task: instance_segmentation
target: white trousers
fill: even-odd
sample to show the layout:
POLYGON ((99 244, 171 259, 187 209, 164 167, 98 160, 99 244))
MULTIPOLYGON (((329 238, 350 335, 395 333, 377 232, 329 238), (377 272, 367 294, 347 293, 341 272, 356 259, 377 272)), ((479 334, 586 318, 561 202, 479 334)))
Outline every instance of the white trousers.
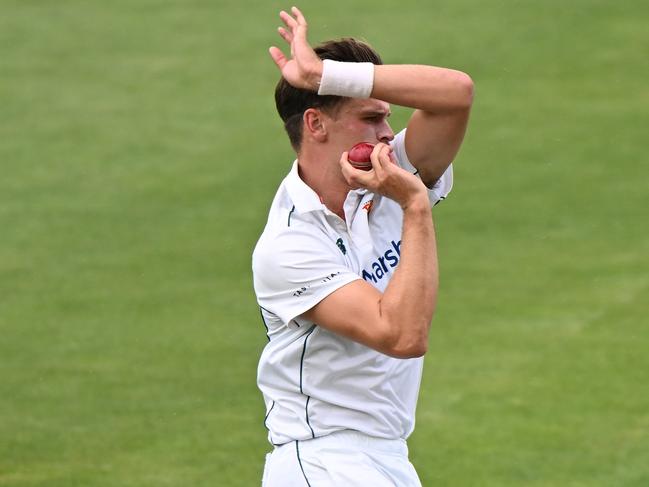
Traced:
POLYGON ((333 433, 326 436, 308 440, 291 442, 277 447, 266 456, 262 487, 421 487, 421 483, 413 466, 408 459, 407 443, 402 439, 394 440, 376 438, 352 431, 346 430, 333 433))

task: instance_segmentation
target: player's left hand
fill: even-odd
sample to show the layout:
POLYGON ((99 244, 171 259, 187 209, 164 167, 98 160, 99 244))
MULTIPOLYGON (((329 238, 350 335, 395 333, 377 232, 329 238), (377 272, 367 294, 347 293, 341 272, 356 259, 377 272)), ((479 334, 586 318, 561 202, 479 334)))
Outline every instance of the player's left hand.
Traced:
POLYGON ((296 7, 292 7, 291 11, 293 16, 284 11, 280 11, 280 16, 286 27, 278 27, 279 35, 290 45, 291 59, 287 58, 279 48, 275 46, 270 47, 269 52, 273 60, 288 83, 295 87, 314 91, 318 90, 322 74, 322 62, 307 41, 307 22, 300 10, 296 7))

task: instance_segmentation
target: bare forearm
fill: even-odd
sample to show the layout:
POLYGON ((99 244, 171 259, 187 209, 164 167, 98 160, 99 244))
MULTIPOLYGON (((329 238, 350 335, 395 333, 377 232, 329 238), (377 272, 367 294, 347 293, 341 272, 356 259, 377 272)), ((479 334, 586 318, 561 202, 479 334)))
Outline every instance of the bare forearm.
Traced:
POLYGON ((423 110, 432 113, 444 113, 450 111, 469 109, 472 103, 473 91, 473 83, 470 77, 463 72, 451 69, 421 65, 376 65, 374 73, 374 81, 372 97, 394 104, 423 110))
POLYGON ((384 324, 390 331, 386 334, 396 356, 420 356, 426 352, 429 329, 436 303, 438 286, 438 268, 435 236, 430 207, 426 200, 425 204, 419 203, 405 209, 401 249, 401 259, 396 272, 385 291, 379 304, 381 317, 384 324))
POLYGON ((456 156, 464 137, 473 99, 473 82, 469 76, 459 71, 429 66, 412 65, 375 66, 374 89, 372 96, 396 104, 412 107, 416 109, 408 123, 406 139, 406 150, 410 161, 417 169, 422 180, 430 187, 438 180, 456 156))

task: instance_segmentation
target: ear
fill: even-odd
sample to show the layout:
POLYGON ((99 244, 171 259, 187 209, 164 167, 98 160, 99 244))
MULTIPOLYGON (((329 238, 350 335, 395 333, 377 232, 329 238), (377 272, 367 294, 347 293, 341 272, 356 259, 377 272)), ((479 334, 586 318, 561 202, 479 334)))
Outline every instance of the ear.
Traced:
POLYGON ((327 118, 325 114, 316 108, 309 108, 303 114, 304 129, 307 134, 318 142, 325 142, 328 136, 327 129, 327 118))

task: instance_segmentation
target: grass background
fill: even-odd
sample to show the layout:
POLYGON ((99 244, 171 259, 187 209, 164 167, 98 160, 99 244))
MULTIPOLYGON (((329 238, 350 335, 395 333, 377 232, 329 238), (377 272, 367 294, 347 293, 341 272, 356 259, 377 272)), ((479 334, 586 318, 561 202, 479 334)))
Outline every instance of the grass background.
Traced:
MULTIPOLYGON (((276 42, 277 11, 291 6, 274 1, 136 0, 0 0, 0 486, 259 486, 266 444, 263 403, 255 385, 256 363, 266 339, 252 290, 249 258, 277 185, 288 170, 293 157, 273 107, 272 91, 278 75, 265 49, 276 42)), ((442 271, 440 304, 431 335, 411 455, 425 486, 535 486, 600 487, 649 485, 649 230, 649 173, 644 136, 649 125, 648 2, 589 0, 524 2, 519 0, 355 1, 303 2, 313 41, 346 35, 361 36, 375 45, 386 61, 435 64, 469 71, 476 83, 476 100, 469 133, 456 164, 456 184, 452 197, 435 209, 442 271)), ((394 128, 404 126, 408 110, 395 109, 394 128)))

